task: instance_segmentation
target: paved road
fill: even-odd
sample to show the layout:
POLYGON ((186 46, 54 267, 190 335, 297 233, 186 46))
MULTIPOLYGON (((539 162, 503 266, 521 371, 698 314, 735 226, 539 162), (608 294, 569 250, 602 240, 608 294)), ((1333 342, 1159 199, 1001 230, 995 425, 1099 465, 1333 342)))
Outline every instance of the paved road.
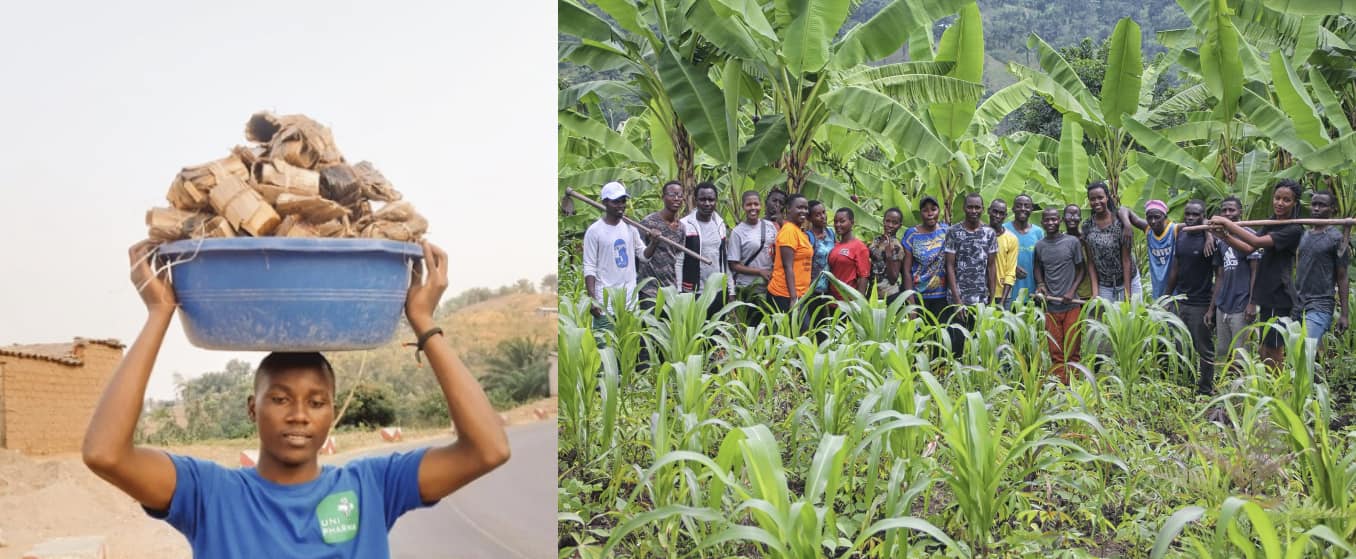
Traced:
MULTIPOLYGON (((389 533, 392 559, 440 558, 455 559, 531 559, 556 557, 557 438, 556 421, 546 421, 507 428, 513 456, 504 466, 476 481, 431 508, 412 511, 401 517, 389 533)), ((377 452, 383 453, 417 447, 447 444, 450 438, 378 448, 377 452)))

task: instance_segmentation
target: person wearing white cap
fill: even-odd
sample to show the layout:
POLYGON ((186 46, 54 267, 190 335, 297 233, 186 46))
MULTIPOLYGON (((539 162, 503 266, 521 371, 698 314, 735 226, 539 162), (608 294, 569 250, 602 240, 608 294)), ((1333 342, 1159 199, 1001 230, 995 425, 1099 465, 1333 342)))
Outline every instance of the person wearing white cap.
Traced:
POLYGON ((604 185, 600 196, 606 211, 603 217, 592 224, 585 233, 583 245, 583 269, 586 289, 594 303, 591 309, 595 329, 611 328, 611 323, 604 310, 610 302, 607 297, 616 296, 606 290, 619 287, 630 305, 634 300, 636 281, 636 261, 648 258, 646 246, 639 231, 622 220, 629 197, 624 186, 619 182, 613 181, 604 185))

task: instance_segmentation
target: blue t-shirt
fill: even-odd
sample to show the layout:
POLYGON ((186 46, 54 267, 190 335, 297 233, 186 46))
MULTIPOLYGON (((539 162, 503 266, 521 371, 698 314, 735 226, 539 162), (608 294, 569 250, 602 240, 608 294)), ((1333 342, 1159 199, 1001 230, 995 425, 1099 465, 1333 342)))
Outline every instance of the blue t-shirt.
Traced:
POLYGON ((826 227, 823 237, 816 237, 812 229, 807 228, 806 232, 809 237, 814 248, 814 254, 812 260, 812 278, 814 279, 813 290, 820 293, 827 292, 829 285, 827 277, 829 255, 836 244, 836 234, 832 228, 826 227))
POLYGON ((1028 222, 1028 229, 1025 234, 1019 233, 1012 222, 1004 223, 1005 228, 1019 240, 1017 265, 1026 271, 1027 277, 1015 280, 1011 290, 1011 299, 1015 299, 1022 290, 1026 290, 1028 297, 1035 291, 1034 268, 1034 249, 1038 241, 1044 238, 1045 234, 1042 228, 1035 223, 1028 222))
POLYGON ((355 460, 341 467, 324 466, 317 480, 295 485, 280 485, 262 478, 255 468, 228 469, 210 461, 169 454, 176 468, 177 482, 168 511, 147 511, 151 516, 165 520, 188 538, 195 558, 233 557, 389 558, 388 531, 404 512, 435 503, 423 503, 419 497, 418 470, 426 448, 410 452, 355 460))
POLYGON ((915 226, 908 228, 903 236, 902 243, 905 249, 911 253, 913 260, 912 269, 904 272, 912 274, 914 289, 924 299, 944 298, 948 296, 945 279, 945 270, 943 254, 943 246, 949 226, 940 222, 932 233, 920 233, 915 226))
POLYGON ((1168 222, 1161 237, 1155 234, 1151 228, 1146 228, 1150 277, 1152 285, 1152 297, 1156 299, 1166 294, 1166 280, 1175 250, 1178 224, 1168 222))

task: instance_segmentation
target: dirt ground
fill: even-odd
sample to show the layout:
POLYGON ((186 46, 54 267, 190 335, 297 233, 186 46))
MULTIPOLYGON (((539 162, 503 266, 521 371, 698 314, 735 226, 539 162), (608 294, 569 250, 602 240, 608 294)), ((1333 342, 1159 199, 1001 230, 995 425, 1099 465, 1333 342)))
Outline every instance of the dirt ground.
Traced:
MULTIPOLYGON (((14 451, 0 449, 0 559, 17 559, 40 542, 57 537, 102 535, 107 537, 109 557, 118 559, 149 558, 187 558, 191 556, 187 540, 169 525, 146 515, 138 504, 91 473, 76 454, 30 458, 14 451)), ((168 451, 216 461, 229 467, 237 467, 240 450, 255 448, 248 440, 168 447, 168 451)), ((322 457, 322 463, 344 462, 350 452, 385 444, 376 432, 349 432, 335 435, 340 454, 322 457)), ((552 398, 521 406, 505 413, 510 425, 556 420, 557 400, 552 398)), ((407 442, 448 435, 449 429, 404 430, 403 437, 407 442)))

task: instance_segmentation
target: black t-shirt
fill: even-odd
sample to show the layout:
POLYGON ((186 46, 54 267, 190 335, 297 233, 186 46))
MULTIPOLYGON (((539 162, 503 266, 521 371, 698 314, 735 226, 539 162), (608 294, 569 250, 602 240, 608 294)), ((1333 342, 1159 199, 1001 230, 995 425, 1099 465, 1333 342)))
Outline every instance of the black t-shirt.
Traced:
POLYGON ((1262 256, 1259 264, 1254 286, 1253 301, 1259 306, 1277 309, 1286 309, 1294 307, 1296 303, 1292 277, 1294 268, 1297 248, 1304 231, 1302 226, 1294 224, 1264 227, 1260 235, 1271 235, 1273 246, 1261 250, 1262 256))
POLYGON ((1213 287, 1213 272, 1212 259, 1204 255, 1205 233, 1189 232, 1177 235, 1174 257, 1177 273, 1173 295, 1186 295, 1185 305, 1206 306, 1210 304, 1213 287))
POLYGON ((1332 312, 1334 308, 1335 274, 1336 269, 1343 269, 1349 265, 1350 251, 1339 255, 1339 250, 1346 239, 1336 227, 1329 227, 1321 230, 1311 230, 1303 235, 1298 251, 1297 278, 1297 297, 1299 305, 1306 311, 1332 312))

